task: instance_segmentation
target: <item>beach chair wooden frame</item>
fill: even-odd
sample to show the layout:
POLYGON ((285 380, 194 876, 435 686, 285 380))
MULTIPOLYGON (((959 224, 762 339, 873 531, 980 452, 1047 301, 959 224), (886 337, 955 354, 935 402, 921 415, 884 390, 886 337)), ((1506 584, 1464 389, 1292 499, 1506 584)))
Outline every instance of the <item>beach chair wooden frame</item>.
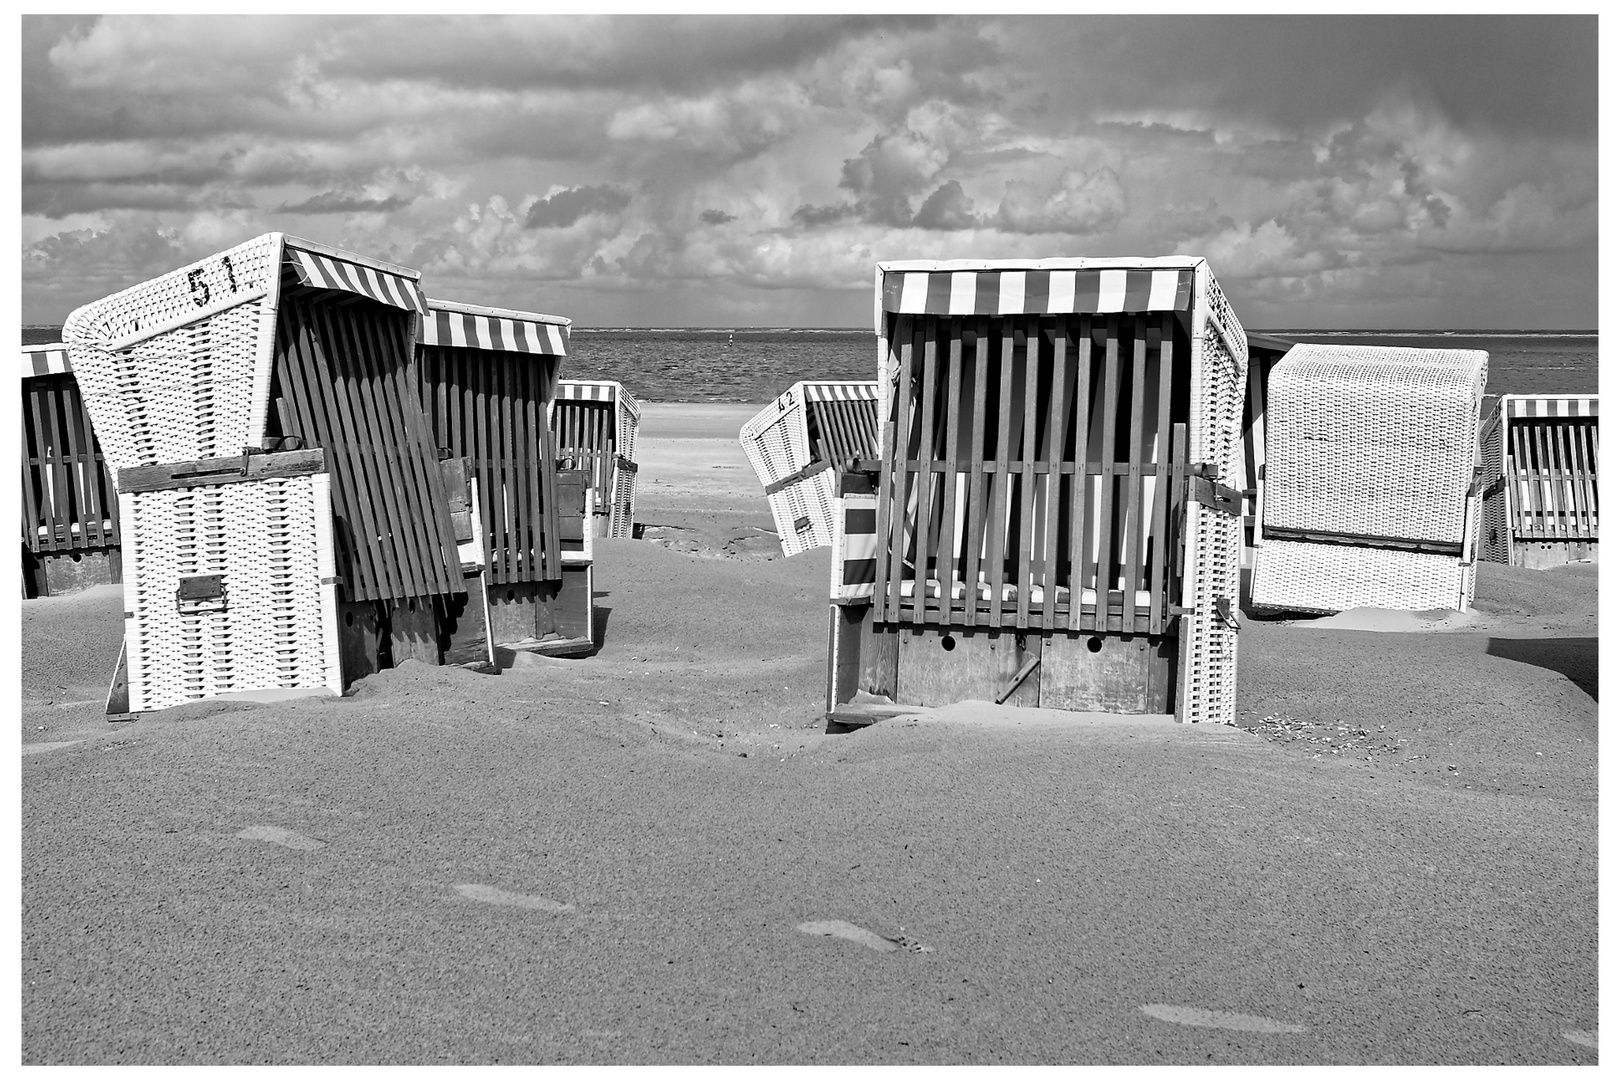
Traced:
POLYGON ((72 370, 65 343, 23 345, 20 370, 22 413, 22 476, 20 499, 23 558, 23 596, 55 596, 122 580, 116 492, 72 370))
POLYGON ((595 508, 590 525, 596 536, 630 538, 634 532, 637 481, 636 442, 642 407, 630 389, 615 380, 559 380, 551 420, 560 468, 586 472, 595 508))
POLYGON ((1598 395, 1594 394, 1502 395, 1486 413, 1481 441, 1484 457, 1481 560, 1539 569, 1574 562, 1598 561, 1598 395))
POLYGON ((584 525, 586 492, 581 480, 568 473, 561 484, 549 417, 569 333, 569 319, 530 312, 463 304, 429 298, 418 346, 421 399, 441 454, 465 463, 475 495, 465 517, 456 517, 471 602, 488 602, 489 645, 553 655, 579 655, 593 650, 592 558, 584 525))
POLYGON ((1244 335, 1205 259, 1172 257, 880 263, 875 280, 882 446, 873 470, 842 476, 835 510, 827 715, 831 724, 864 724, 894 708, 981 699, 1080 712, 1172 714, 1186 723, 1234 720, 1240 504, 1237 443, 1247 361, 1244 335))
POLYGON ((1247 331, 1248 366, 1241 425, 1242 435, 1239 447, 1242 463, 1238 471, 1242 478, 1243 496, 1243 544, 1242 565, 1245 570, 1252 570, 1256 531, 1259 520, 1258 501, 1265 460, 1265 419, 1267 384, 1270 373, 1296 342, 1278 336, 1247 331))
POLYGON ((832 544, 834 531, 833 509, 837 468, 853 459, 875 459, 879 450, 876 381, 808 380, 796 383, 744 424, 738 438, 767 496, 785 557, 832 544))
MULTIPOLYGON (((320 685, 340 685, 408 657, 439 664, 450 607, 466 594, 445 479, 417 393, 415 334, 424 305, 416 271, 280 233, 270 233, 82 307, 70 315, 62 333, 108 464, 119 471, 165 465, 204 479, 214 471, 207 463, 235 459, 244 471, 260 453, 322 449, 328 481, 313 487, 328 499, 324 509, 298 509, 300 560, 316 551, 319 521, 331 520, 330 592, 304 596, 309 603, 332 601, 341 630, 341 681, 327 671, 320 685)), ((182 522, 140 510, 142 502, 167 503, 169 494, 129 489, 118 483, 125 555, 126 612, 134 636, 155 602, 130 558, 132 508, 145 529, 177 530, 182 522)), ((235 509, 253 504, 233 486, 226 499, 208 501, 210 518, 195 526, 213 537, 261 527, 235 509)), ((249 630, 219 645, 233 663, 264 644, 249 630)), ((138 670, 131 651, 131 702, 145 700, 138 684, 151 673, 138 670)), ((232 610, 242 613, 252 591, 232 587, 232 610)), ((143 552, 161 552, 163 539, 154 534, 133 545, 143 552)), ((305 646, 319 654, 331 644, 315 636, 305 646)), ((172 661, 159 651, 151 655, 158 666, 172 661)))
POLYGON ((1418 349, 1375 346, 1298 344, 1272 370, 1267 386, 1265 471, 1260 494, 1261 523, 1251 583, 1251 605, 1259 609, 1323 613, 1365 607, 1413 610, 1468 609, 1472 601, 1480 520, 1479 419, 1489 360, 1484 351, 1418 349))

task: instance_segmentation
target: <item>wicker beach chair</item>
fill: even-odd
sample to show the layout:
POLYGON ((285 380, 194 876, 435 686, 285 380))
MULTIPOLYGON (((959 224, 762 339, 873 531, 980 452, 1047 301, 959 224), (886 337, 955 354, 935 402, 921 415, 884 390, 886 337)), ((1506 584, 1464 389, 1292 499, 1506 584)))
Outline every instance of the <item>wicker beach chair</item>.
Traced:
MULTIPOLYGON (((203 697, 242 693, 341 692, 344 682, 408 657, 437 663, 447 606, 466 595, 445 481, 417 395, 413 367, 417 316, 425 310, 415 271, 279 233, 270 233, 90 304, 70 314, 63 331, 85 403, 118 487, 125 576, 127 707, 136 712, 203 697)), ((109 710, 121 703, 116 683, 109 710)))
POLYGON ((569 335, 570 320, 552 315, 455 303, 429 298, 418 345, 421 398, 438 447, 466 469, 470 493, 468 510, 455 516, 472 603, 487 603, 489 660, 496 645, 551 655, 574 655, 592 650, 592 549, 583 476, 570 472, 560 476, 548 415, 555 401, 558 372, 569 335))
POLYGON ((23 556, 23 596, 53 596, 122 580, 116 492, 72 371, 66 345, 61 342, 23 346, 20 371, 22 411, 22 482, 20 494, 23 556))
POLYGON ((551 422, 560 468, 586 472, 594 504, 593 530, 596 535, 625 539, 633 535, 638 465, 635 459, 637 434, 641 416, 640 403, 626 387, 614 380, 559 380, 551 422))
POLYGON ((833 510, 836 468, 853 459, 874 459, 878 452, 877 385, 875 381, 799 381, 744 424, 738 438, 766 493, 785 556, 832 544, 834 531, 833 510))
POLYGON ((1483 560, 1539 569, 1576 561, 1598 561, 1598 395, 1538 395, 1503 395, 1485 415, 1482 438, 1484 458, 1481 554, 1483 560))
POLYGON ((1170 257, 885 263, 878 266, 875 287, 881 449, 876 472, 840 475, 834 508, 828 689, 829 723, 864 724, 892 709, 977 698, 1063 710, 1173 715, 1187 722, 1230 722, 1235 716, 1236 617, 1240 548, 1239 439, 1247 361, 1246 340, 1205 259, 1170 257))
POLYGON ((1256 608, 1332 613, 1358 607, 1420 610, 1469 608, 1473 596, 1475 554, 1480 522, 1478 425, 1489 357, 1482 351, 1298 344, 1270 373, 1266 418, 1266 462, 1260 497, 1261 531, 1255 555, 1251 601, 1256 608))
POLYGON ((1242 564, 1245 569, 1252 569, 1257 524, 1258 493, 1265 460, 1265 420, 1267 384, 1271 371, 1296 342, 1269 334, 1246 332, 1248 351, 1248 368, 1241 425, 1242 433, 1239 449, 1242 464, 1238 469, 1243 489, 1243 547, 1242 564))

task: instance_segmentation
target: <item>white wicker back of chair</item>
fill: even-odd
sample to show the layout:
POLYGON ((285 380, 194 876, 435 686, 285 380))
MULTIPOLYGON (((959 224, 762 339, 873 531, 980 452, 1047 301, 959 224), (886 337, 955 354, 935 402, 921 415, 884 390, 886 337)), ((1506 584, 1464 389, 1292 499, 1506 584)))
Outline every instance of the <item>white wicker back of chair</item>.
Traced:
POLYGON ((1293 348, 1271 373, 1267 421, 1265 524, 1271 528, 1440 543, 1462 543, 1468 492, 1474 476, 1479 413, 1488 363, 1487 353, 1476 350, 1427 350, 1365 346, 1300 345, 1293 348))
POLYGON ((79 386, 109 466, 114 469, 226 455, 258 443, 273 349, 273 311, 266 302, 278 275, 281 235, 271 233, 81 307, 68 316, 63 331, 79 386))

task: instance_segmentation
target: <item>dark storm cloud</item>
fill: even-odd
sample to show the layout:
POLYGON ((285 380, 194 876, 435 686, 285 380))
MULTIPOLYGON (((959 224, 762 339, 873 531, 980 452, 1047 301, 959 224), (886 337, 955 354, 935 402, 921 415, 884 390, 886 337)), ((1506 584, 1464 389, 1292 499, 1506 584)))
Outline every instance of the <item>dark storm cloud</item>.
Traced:
POLYGON ((973 205, 958 181, 953 180, 941 185, 925 199, 911 223, 918 228, 940 231, 955 231, 978 227, 981 223, 973 210, 973 205))
POLYGON ((596 213, 612 213, 625 209, 631 201, 630 193, 619 188, 603 185, 578 187, 559 192, 535 202, 529 209, 525 224, 527 228, 560 228, 572 225, 586 215, 596 213))
POLYGON ((720 209, 705 209, 700 216, 700 220, 706 224, 715 225, 721 225, 738 220, 736 216, 720 209))
POLYGON ((1258 118, 1295 129, 1362 115, 1395 89, 1435 106, 1456 124, 1522 134, 1595 135, 1597 128, 1598 23, 1596 15, 1524 15, 1080 17, 1011 24, 1007 29, 1028 49, 1045 54, 1030 69, 1044 71, 1057 53, 1070 57, 1076 77, 1053 86, 1040 85, 1060 114, 1065 106, 1087 114, 1119 107, 1197 108, 1258 118))
POLYGON ((294 204, 283 203, 275 209, 279 213, 328 214, 336 213, 385 212, 408 207, 414 198, 391 195, 381 198, 371 198, 333 191, 326 191, 294 204))
POLYGON ((860 212, 854 204, 816 206, 805 204, 793 211, 791 219, 805 228, 814 228, 833 224, 857 218, 860 212))

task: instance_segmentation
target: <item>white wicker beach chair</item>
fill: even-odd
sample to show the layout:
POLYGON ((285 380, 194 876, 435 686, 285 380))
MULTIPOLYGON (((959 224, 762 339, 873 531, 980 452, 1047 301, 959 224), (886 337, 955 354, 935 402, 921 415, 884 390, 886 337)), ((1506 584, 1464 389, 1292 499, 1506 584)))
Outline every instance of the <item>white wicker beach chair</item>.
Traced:
POLYGON ((1262 523, 1251 586, 1254 607, 1309 612, 1334 612, 1359 607, 1420 610, 1469 608, 1473 594, 1475 553, 1480 521, 1478 426, 1489 357, 1482 351, 1301 344, 1294 347, 1272 371, 1268 389, 1265 469, 1260 498, 1262 523))
POLYGON ((828 696, 830 723, 868 723, 883 708, 853 704, 858 693, 890 698, 899 707, 981 698, 1056 709, 1146 714, 1171 712, 1186 722, 1231 722, 1235 716, 1237 605, 1241 540, 1240 427, 1247 367, 1246 339, 1205 259, 1171 257, 884 263, 876 269, 875 320, 879 343, 878 409, 882 432, 877 477, 841 476, 834 508, 828 696))
POLYGON ((641 416, 641 405, 632 392, 616 380, 559 380, 551 421, 560 467, 588 472, 597 518, 592 531, 615 539, 633 536, 637 481, 636 442, 641 416))
POLYGON ((1594 394, 1535 395, 1503 395, 1485 415, 1482 438, 1484 457, 1481 559, 1541 569, 1569 562, 1598 560, 1598 397, 1594 394))
POLYGON ((832 544, 836 468, 851 459, 873 459, 878 454, 877 382, 817 380, 796 383, 743 425, 738 438, 767 495, 785 556, 832 544))
POLYGON ((416 271, 272 232, 86 306, 70 314, 63 333, 87 408, 118 487, 124 556, 128 710, 158 709, 201 697, 248 693, 340 692, 345 678, 338 601, 397 604, 395 659, 418 638, 425 657, 437 658, 433 609, 446 597, 464 593, 443 481, 408 372, 414 349, 415 316, 425 310, 416 271))

